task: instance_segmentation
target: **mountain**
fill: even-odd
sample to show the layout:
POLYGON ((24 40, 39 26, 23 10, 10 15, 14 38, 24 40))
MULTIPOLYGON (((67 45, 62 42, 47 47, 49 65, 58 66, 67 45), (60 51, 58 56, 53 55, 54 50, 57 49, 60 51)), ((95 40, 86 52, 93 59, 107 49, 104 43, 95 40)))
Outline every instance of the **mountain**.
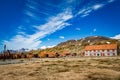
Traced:
POLYGON ((112 40, 110 38, 101 36, 92 36, 84 38, 77 40, 69 40, 65 42, 63 42, 57 45, 58 46, 64 46, 69 44, 72 45, 79 45, 77 44, 81 45, 94 44, 99 43, 97 42, 112 40))
POLYGON ((110 44, 117 43, 120 47, 120 40, 114 39, 108 37, 102 36, 89 36, 89 37, 78 39, 80 40, 70 40, 60 43, 56 46, 52 48, 50 48, 44 49, 39 51, 43 52, 42 51, 52 52, 56 52, 60 53, 65 52, 75 53, 79 54, 83 52, 85 47, 85 46, 90 45, 95 45, 106 44, 110 44))

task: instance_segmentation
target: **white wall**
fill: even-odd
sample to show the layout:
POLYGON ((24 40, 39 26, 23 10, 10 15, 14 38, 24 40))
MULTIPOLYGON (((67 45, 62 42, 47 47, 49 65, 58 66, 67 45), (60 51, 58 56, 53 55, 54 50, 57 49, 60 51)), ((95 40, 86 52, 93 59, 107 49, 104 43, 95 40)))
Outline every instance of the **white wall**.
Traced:
POLYGON ((111 50, 103 50, 105 51, 101 50, 95 50, 95 53, 94 50, 90 51, 85 51, 85 56, 99 56, 97 55, 102 56, 102 53, 104 53, 104 56, 114 56, 113 55, 114 52, 117 57, 117 49, 113 50, 115 51, 111 50), (96 55, 93 54, 96 53, 96 55), (109 55, 108 54, 109 52, 109 55))

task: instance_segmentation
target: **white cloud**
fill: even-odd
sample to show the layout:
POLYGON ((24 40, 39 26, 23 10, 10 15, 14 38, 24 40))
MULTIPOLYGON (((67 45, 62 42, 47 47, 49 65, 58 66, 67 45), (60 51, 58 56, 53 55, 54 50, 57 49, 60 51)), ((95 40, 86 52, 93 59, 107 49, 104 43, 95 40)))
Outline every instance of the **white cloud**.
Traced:
POLYGON ((84 8, 80 10, 75 16, 82 14, 87 10, 84 8))
POLYGON ((31 35, 27 34, 23 33, 25 32, 18 32, 18 35, 14 36, 12 39, 8 40, 9 41, 4 40, 4 43, 7 44, 8 48, 11 49, 16 49, 25 48, 32 49, 39 48, 40 44, 42 41, 39 39, 41 39, 52 33, 56 31, 64 28, 65 27, 70 25, 70 24, 66 22, 68 20, 72 18, 73 17, 71 11, 68 9, 65 10, 65 11, 61 13, 54 17, 49 18, 48 22, 42 25, 36 26, 37 30, 34 34, 31 35))
POLYGON ((67 3, 72 3, 76 0, 67 0, 67 3))
POLYGON ((40 49, 46 49, 48 47, 44 46, 41 46, 40 49))
POLYGON ((27 5, 26 3, 26 7, 29 9, 37 10, 36 6, 34 5, 36 4, 31 3, 33 4, 28 3, 27 5))
POLYGON ((83 18, 84 17, 88 16, 90 14, 83 14, 81 17, 83 18))
POLYGON ((97 31, 96 27, 94 30, 93 28, 93 32, 96 32, 97 31))
POLYGON ((110 38, 116 39, 120 39, 120 34, 119 34, 117 35, 116 35, 110 38))
POLYGON ((24 10, 24 13, 28 16, 35 18, 36 17, 32 12, 28 10, 24 10))
POLYGON ((102 5, 104 4, 97 4, 93 6, 93 9, 96 10, 104 6, 102 5))
MULTIPOLYGON (((39 11, 38 7, 39 5, 36 0, 27 0, 27 2, 25 6, 25 9, 23 10, 24 12, 23 13, 32 19, 37 20, 39 20, 39 18, 36 13, 40 12, 39 11)), ((26 22, 30 23, 28 22, 30 22, 29 19, 30 18, 26 19, 26 22)))
POLYGON ((9 41, 4 41, 4 42, 8 47, 10 49, 19 49, 24 48, 35 49, 37 45, 38 47, 39 45, 42 41, 41 41, 37 39, 33 39, 26 35, 26 36, 21 35, 17 35, 14 37, 9 41))
POLYGON ((114 0, 108 0, 109 3, 116 1, 114 0))
POLYGON ((59 36, 59 38, 64 39, 66 37, 62 36, 59 36))
POLYGON ((47 40, 50 41, 49 37, 47 40))
POLYGON ((75 16, 75 17, 79 15, 83 18, 84 17, 88 16, 92 11, 98 10, 98 9, 103 7, 109 3, 116 1, 114 0, 107 0, 109 1, 104 3, 98 4, 92 4, 88 6, 88 5, 79 10, 79 11, 75 16))
POLYGON ((95 9, 93 7, 89 6, 90 7, 86 7, 80 10, 75 16, 81 15, 82 18, 87 16, 95 9))
POLYGON ((51 46, 41 46, 40 49, 42 49, 51 48, 55 46, 55 45, 51 46))
POLYGON ((80 31, 81 29, 80 28, 76 28, 76 30, 80 31))
POLYGON ((81 15, 81 17, 85 17, 89 15, 92 11, 97 10, 105 5, 103 4, 95 4, 90 6, 89 6, 82 9, 76 14, 76 16, 79 15, 81 15))

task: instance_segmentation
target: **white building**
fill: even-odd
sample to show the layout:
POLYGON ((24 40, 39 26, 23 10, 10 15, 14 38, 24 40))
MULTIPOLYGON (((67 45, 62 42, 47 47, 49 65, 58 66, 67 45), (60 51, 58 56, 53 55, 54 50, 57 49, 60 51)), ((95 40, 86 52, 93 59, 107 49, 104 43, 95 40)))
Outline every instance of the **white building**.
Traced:
POLYGON ((85 56, 117 56, 117 44, 106 44, 104 45, 94 45, 86 46, 85 49, 85 56))

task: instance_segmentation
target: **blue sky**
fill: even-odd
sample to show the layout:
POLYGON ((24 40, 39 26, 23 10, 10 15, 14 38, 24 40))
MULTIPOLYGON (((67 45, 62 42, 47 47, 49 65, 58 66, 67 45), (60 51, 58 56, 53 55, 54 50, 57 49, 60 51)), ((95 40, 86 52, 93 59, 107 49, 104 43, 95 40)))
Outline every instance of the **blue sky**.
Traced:
POLYGON ((24 48, 33 49, 51 47, 56 45, 61 42, 72 39, 78 39, 89 36, 96 36, 100 35, 101 36, 105 36, 117 39, 120 39, 120 0, 0 0, 0 35, 1 33, 0 40, 0 45, 1 51, 4 44, 6 44, 8 49, 17 49, 24 48))

